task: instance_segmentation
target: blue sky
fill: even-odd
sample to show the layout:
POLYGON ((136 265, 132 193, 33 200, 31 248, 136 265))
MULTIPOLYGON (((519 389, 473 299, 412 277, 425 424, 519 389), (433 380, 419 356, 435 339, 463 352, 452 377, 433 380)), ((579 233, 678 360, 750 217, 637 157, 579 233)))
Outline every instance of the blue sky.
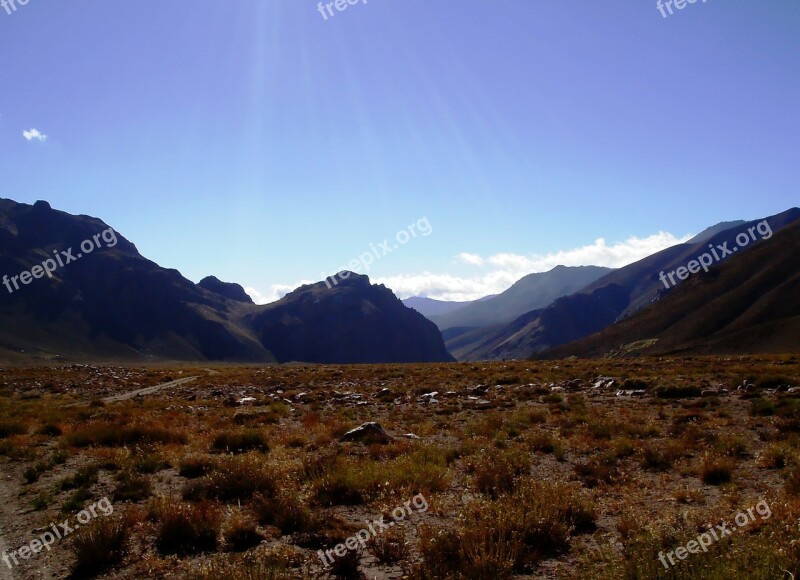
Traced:
POLYGON ((665 19, 650 0, 608 2, 521 0, 368 0, 324 20, 313 0, 170 1, 31 0, 10 14, 0 8, 0 196, 24 202, 47 199, 58 209, 101 217, 136 244, 144 255, 196 281, 209 274, 248 286, 270 299, 301 281, 318 280, 425 217, 432 229, 377 260, 367 273, 405 295, 463 298, 499 291, 521 275, 563 262, 622 265, 722 220, 763 217, 797 205, 800 176, 800 74, 800 5, 794 0, 710 0, 693 4, 665 19))

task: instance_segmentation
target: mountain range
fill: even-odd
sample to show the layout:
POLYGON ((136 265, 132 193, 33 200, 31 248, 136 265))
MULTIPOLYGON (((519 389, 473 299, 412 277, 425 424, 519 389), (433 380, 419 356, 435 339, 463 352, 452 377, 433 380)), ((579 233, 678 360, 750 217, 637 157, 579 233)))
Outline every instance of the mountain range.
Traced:
MULTIPOLYGON (((670 290, 660 278, 661 274, 676 271, 701 255, 721 247, 731 249, 737 246, 736 237, 751 228, 756 229, 763 219, 747 222, 734 222, 733 228, 713 227, 689 242, 671 247, 608 274, 576 293, 558 299, 546 307, 528 312, 508 324, 482 329, 477 341, 470 343, 466 349, 454 350, 452 339, 445 334, 450 352, 456 352, 458 360, 490 360, 528 358, 532 353, 540 353, 591 335, 631 315, 660 298, 670 290)), ((773 235, 800 220, 800 209, 794 208, 765 219, 773 235)), ((738 254, 720 255, 719 262, 740 258, 762 244, 774 245, 771 241, 757 239, 746 246, 738 254)))
POLYGON ((371 284, 366 276, 353 275, 330 289, 325 283, 301 287, 274 304, 257 307, 240 286, 209 277, 195 285, 176 270, 166 269, 143 257, 132 243, 97 218, 71 215, 51 208, 44 200, 31 206, 0 198, 0 272, 5 273, 6 289, 0 288, 0 357, 7 360, 158 360, 276 362, 298 361, 315 363, 434 362, 452 360, 435 325, 397 299, 386 287, 371 284), (41 264, 63 256, 64 265, 42 276, 41 264))
POLYGON ((656 354, 784 353, 800 351, 800 275, 797 252, 800 247, 800 219, 782 229, 773 239, 713 268, 705 275, 692 277, 641 311, 588 337, 548 351, 542 355, 547 358, 656 354))
POLYGON ((272 304, 256 305, 240 285, 209 276, 196 283, 141 256, 135 245, 98 218, 56 211, 45 200, 29 205, 0 198, 0 359, 13 362, 66 360, 105 361, 212 361, 266 363, 410 363, 639 354, 797 351, 800 347, 797 258, 800 241, 800 209, 796 208, 760 220, 722 222, 687 241, 615 270, 593 266, 557 267, 548 272, 527 275, 500 294, 462 304, 417 297, 400 301, 391 290, 351 271, 340 274, 336 286, 322 282, 302 286, 272 304))

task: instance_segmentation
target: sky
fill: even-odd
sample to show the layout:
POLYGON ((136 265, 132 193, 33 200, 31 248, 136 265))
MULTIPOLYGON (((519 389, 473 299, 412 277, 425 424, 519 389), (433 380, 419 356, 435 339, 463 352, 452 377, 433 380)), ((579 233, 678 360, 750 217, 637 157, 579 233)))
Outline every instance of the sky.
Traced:
POLYGON ((417 294, 446 299, 470 299, 502 291, 521 276, 560 264, 621 266, 681 241, 720 221, 765 217, 798 205, 800 112, 800 4, 795 0, 707 0, 662 13, 654 0, 595 2, 568 0, 367 0, 330 12, 313 0, 189 0, 118 2, 103 0, 20 0, 0 13, 0 196, 27 203, 46 198, 58 210, 100 217, 135 244, 143 255, 196 281, 210 274, 243 285, 262 302, 348 267, 392 288, 401 297, 417 294))

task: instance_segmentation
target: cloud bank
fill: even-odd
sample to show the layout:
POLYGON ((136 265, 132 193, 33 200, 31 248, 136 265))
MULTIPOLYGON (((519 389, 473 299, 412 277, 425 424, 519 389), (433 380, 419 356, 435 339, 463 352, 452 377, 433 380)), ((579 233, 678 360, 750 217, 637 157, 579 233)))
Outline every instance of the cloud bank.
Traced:
MULTIPOLYGON (((501 253, 488 256, 463 252, 454 257, 459 264, 466 264, 476 270, 474 275, 463 276, 425 271, 420 273, 374 278, 373 283, 384 284, 402 299, 412 296, 426 296, 434 299, 459 301, 474 300, 485 296, 502 292, 525 275, 548 271, 559 265, 570 266, 586 266, 590 265, 617 268, 625 266, 672 246, 688 241, 693 235, 689 234, 679 238, 669 232, 660 232, 644 238, 631 237, 624 241, 610 245, 602 238, 597 239, 594 243, 572 249, 545 254, 524 255, 509 253, 501 253)), ((279 299, 292 290, 311 281, 302 281, 292 285, 274 284, 266 294, 249 287, 245 289, 257 304, 265 304, 279 299)))
POLYGON ((485 257, 477 254, 461 253, 456 256, 457 261, 480 270, 476 275, 467 277, 427 272, 379 278, 374 281, 384 284, 391 289, 401 298, 417 295, 443 300, 465 301, 477 299, 488 295, 500 293, 527 274, 548 271, 559 265, 570 266, 585 266, 589 265, 620 268, 672 246, 688 241, 693 235, 687 235, 680 238, 668 232, 660 232, 645 238, 631 237, 624 241, 609 245, 602 237, 591 244, 568 250, 545 254, 522 255, 510 253, 501 253, 485 257))

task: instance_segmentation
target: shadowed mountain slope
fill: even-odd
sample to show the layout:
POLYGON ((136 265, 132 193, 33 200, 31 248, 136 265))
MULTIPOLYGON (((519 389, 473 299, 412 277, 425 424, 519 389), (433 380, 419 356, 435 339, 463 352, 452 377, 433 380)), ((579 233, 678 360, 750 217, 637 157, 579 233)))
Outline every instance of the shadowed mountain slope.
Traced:
POLYGON ((359 348, 368 352, 370 362, 451 360, 436 327, 415 311, 405 308, 386 288, 370 286, 364 278, 356 291, 348 285, 335 286, 298 313, 291 300, 281 301, 280 305, 256 306, 237 284, 226 284, 208 277, 200 286, 183 277, 177 270, 166 269, 141 256, 134 245, 99 219, 53 210, 46 201, 28 205, 0 198, 0 274, 5 276, 0 287, 0 357, 7 360, 51 359, 92 360, 160 360, 268 362, 295 360, 348 363, 366 360, 359 348), (341 339, 379 337, 370 344, 365 340, 344 350, 333 338, 326 343, 319 329, 326 325, 336 330, 329 336, 341 339), (356 316, 352 305, 357 300, 371 316, 356 316), (51 260, 52 278, 45 274, 41 265, 51 260), (279 357, 269 350, 278 347, 279 357))
MULTIPOLYGON (((557 300, 545 308, 527 313, 508 324, 492 329, 491 333, 485 334, 476 345, 455 354, 461 360, 482 360, 526 358, 530 355, 578 340, 595 333, 621 319, 631 315, 661 297, 668 290, 660 278, 661 271, 667 274, 685 266, 700 255, 722 246, 731 250, 737 246, 736 237, 764 220, 754 220, 723 231, 699 243, 677 245, 610 273, 575 294, 557 300)), ((800 209, 794 208, 766 219, 769 228, 775 233, 800 220, 800 209)), ((747 253, 765 243, 757 234, 757 241, 751 241, 738 255, 747 253)), ((721 262, 731 258, 721 256, 721 262)))
POLYGON ((542 356, 553 358, 572 356, 598 356, 610 354, 663 354, 779 353, 800 351, 800 272, 798 268, 798 253, 800 249, 800 223, 796 223, 777 234, 774 238, 711 269, 708 274, 702 273, 691 278, 648 307, 633 316, 579 341, 545 352, 542 356))

